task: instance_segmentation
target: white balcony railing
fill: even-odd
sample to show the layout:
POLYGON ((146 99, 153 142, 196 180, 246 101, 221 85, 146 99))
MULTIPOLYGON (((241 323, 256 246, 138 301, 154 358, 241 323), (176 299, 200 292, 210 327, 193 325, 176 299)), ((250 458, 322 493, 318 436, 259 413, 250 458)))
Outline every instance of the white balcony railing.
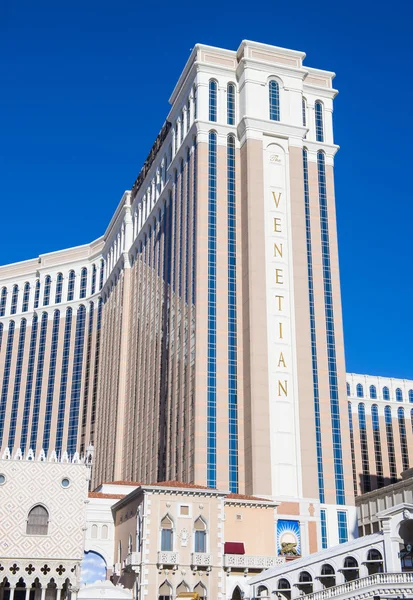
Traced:
POLYGON ((285 557, 261 556, 231 554, 224 554, 224 567, 227 568, 258 569, 266 569, 278 565, 285 564, 285 557))
POLYGON ((197 567, 208 567, 212 566, 212 559, 211 554, 207 553, 195 553, 197 552, 191 554, 191 565, 197 567))
MULTIPOLYGON (((397 590, 403 590, 405 586, 409 586, 409 591, 413 582, 413 572, 408 572, 404 573, 378 573, 342 584, 320 591, 309 594, 305 596, 305 600, 328 600, 332 598, 337 598, 341 596, 347 600, 351 598, 352 593, 360 590, 377 586, 387 586, 385 585, 397 586, 397 590)), ((380 595, 385 595, 390 591, 380 589, 380 595)))
POLYGON ((163 566, 177 566, 179 563, 179 557, 178 552, 170 551, 159 551, 158 554, 158 565, 163 566))
POLYGON ((124 567, 133 567, 139 564, 139 553, 135 552, 130 552, 126 557, 124 563, 124 567))

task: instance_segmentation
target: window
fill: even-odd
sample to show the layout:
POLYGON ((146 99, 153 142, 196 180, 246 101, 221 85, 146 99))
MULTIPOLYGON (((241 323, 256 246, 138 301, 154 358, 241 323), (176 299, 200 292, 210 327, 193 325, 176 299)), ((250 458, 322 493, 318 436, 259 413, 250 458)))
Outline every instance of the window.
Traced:
POLYGON ((48 383, 46 395, 46 405, 44 421, 43 436, 43 441, 42 448, 47 452, 49 448, 50 434, 52 416, 56 369, 58 349, 58 345, 60 321, 60 311, 56 310, 54 313, 53 322, 51 346, 50 351, 49 370, 48 383))
POLYGON ((190 512, 189 511, 189 505, 181 505, 180 508, 180 515, 183 516, 189 516, 190 512))
POLYGON ((316 100, 315 105, 315 115, 316 137, 316 141, 320 142, 324 142, 324 136, 323 113, 323 107, 321 102, 316 100))
POLYGON ((206 524, 200 516, 195 522, 194 527, 195 534, 194 535, 194 551, 197 553, 206 553, 206 524))
POLYGON ((161 551, 173 551, 173 525, 172 521, 169 516, 166 515, 161 522, 161 551))
POLYGON ((77 313, 75 339, 74 343, 73 354, 72 383, 71 388, 71 397, 67 443, 67 451, 72 455, 76 450, 78 431, 78 426, 80 402, 80 396, 82 380, 83 359, 86 316, 86 309, 84 305, 80 305, 77 313))
POLYGON ((91 294, 94 294, 96 290, 96 273, 97 271, 96 266, 94 263, 92 266, 92 275, 91 290, 91 294))
POLYGON ((98 536, 98 528, 96 524, 93 524, 91 528, 91 537, 92 539, 96 539, 98 536))
POLYGON ((180 143, 182 144, 184 137, 184 112, 182 109, 181 113, 180 122, 180 143))
POLYGON ((15 314, 17 309, 18 293, 19 292, 18 285, 14 285, 12 291, 11 311, 12 316, 14 314, 15 314))
POLYGON ((194 592, 198 593, 198 594, 202 600, 205 600, 206 598, 206 590, 205 586, 201 583, 198 583, 194 588, 194 592))
POLYGON ((103 525, 102 528, 102 539, 108 539, 108 527, 107 525, 103 525))
POLYGON ((195 121, 197 118, 197 88, 195 84, 193 87, 193 101, 194 113, 193 117, 195 121))
POLYGON ((307 112, 307 107, 305 98, 302 98, 302 123, 303 127, 306 127, 307 125, 307 116, 306 118, 307 112))
POLYGON ((390 396, 388 387, 384 387, 383 390, 383 399, 386 400, 390 400, 390 396))
POLYGON ((396 401, 401 402, 403 402, 403 394, 401 389, 399 388, 397 388, 395 394, 396 392, 396 401))
POLYGON ((278 593, 278 597, 284 598, 286 600, 291 600, 291 586, 290 582, 286 579, 285 578, 281 578, 278 582, 277 589, 278 593))
POLYGON ((176 591, 176 596, 177 596, 181 593, 185 593, 189 592, 189 588, 187 584, 184 582, 182 582, 177 586, 176 591))
POLYGON ((227 85, 227 124, 231 125, 235 125, 235 86, 232 82, 227 85))
POLYGON ((51 278, 48 274, 45 278, 44 286, 43 301, 43 305, 48 307, 50 300, 51 278))
POLYGON ((68 281, 68 285, 67 300, 69 301, 73 300, 74 296, 75 277, 75 273, 72 269, 69 273, 68 281))
POLYGON ((30 448, 36 450, 41 401, 42 397, 42 388, 46 348, 46 344, 48 320, 48 316, 47 312, 43 312, 41 321, 37 362, 36 380, 35 385, 33 403, 32 423, 31 427, 30 448))
POLYGON ((321 528, 322 544, 322 548, 325 549, 328 547, 327 528, 326 513, 326 509, 322 509, 320 510, 321 528))
POLYGON ((339 538, 339 543, 346 543, 348 540, 347 514, 345 511, 337 511, 338 530, 339 538))
POLYGON ((11 369, 14 339, 15 327, 15 323, 13 320, 9 322, 9 326, 7 339, 6 352, 4 359, 3 383, 2 384, 0 402, 0 445, 2 441, 5 418, 6 407, 11 369))
POLYGON ((5 287, 3 287, 1 292, 0 301, 0 317, 5 315, 5 311, 7 296, 7 288, 5 287))
POLYGON ((10 423, 8 445, 9 449, 14 447, 15 435, 18 414, 20 390, 22 375, 24 351, 27 321, 23 318, 20 322, 20 329, 15 370, 15 374, 13 391, 12 402, 12 408, 10 418, 10 423))
POLYGON ((297 587, 300 591, 301 592, 305 595, 312 593, 313 589, 312 577, 311 577, 310 573, 306 571, 302 571, 299 575, 297 587))
POLYGON ((172 598, 172 589, 168 582, 165 581, 160 587, 159 589, 158 596, 158 600, 171 600, 172 598))
POLYGON ((346 384, 347 396, 350 396, 351 395, 350 388, 350 384, 347 382, 346 384))
POLYGON ((377 573, 383 573, 383 558, 381 552, 376 549, 371 549, 368 551, 366 565, 368 570, 368 574, 371 575, 377 573))
POLYGON ((409 469, 409 459, 407 439, 405 421, 404 410, 401 406, 398 410, 398 418, 400 439, 401 451, 403 470, 409 469))
POLYGON ((319 578, 325 590, 336 585, 335 571, 333 567, 329 564, 324 564, 321 569, 319 578))
POLYGON ((128 539, 128 554, 131 554, 133 549, 133 545, 132 536, 133 535, 129 534, 128 539))
POLYGON ((104 278, 104 270, 105 264, 103 259, 101 259, 100 263, 100 267, 99 286, 99 290, 101 290, 103 286, 104 278))
POLYGON ((213 122, 217 122, 217 82, 214 80, 210 80, 209 83, 209 120, 213 122))
POLYGON ((394 439, 393 430, 392 415, 390 406, 385 406, 385 414, 386 432, 388 452, 389 465, 390 469, 391 482, 394 483, 397 481, 396 458, 395 457, 394 439))
POLYGON ((411 388, 408 392, 408 396, 410 404, 411 403, 413 403, 413 391, 411 388))
POLYGON ((277 81, 271 80, 269 83, 269 114, 270 120, 276 121, 280 121, 280 103, 279 96, 280 98, 279 89, 279 85, 277 81))
POLYGON ((87 270, 84 266, 81 271, 80 293, 80 298, 84 298, 86 297, 87 287, 87 270))
POLYGON ((48 526, 49 516, 48 512, 45 507, 41 505, 37 505, 31 509, 29 513, 27 522, 26 533, 30 535, 47 535, 48 531, 48 526))
POLYGON ((268 598, 268 596, 269 596, 267 587, 263 585, 260 585, 257 590, 257 594, 258 598, 268 598))
POLYGON ((372 421, 373 429, 373 435, 375 458, 377 478, 377 485, 379 488, 384 486, 383 467, 381 444, 380 427, 378 409, 377 405, 373 404, 371 408, 372 421))
POLYGON ((62 298, 63 277, 62 273, 61 272, 57 274, 56 282, 56 286, 55 303, 60 303, 62 298))
MULTIPOLYGON (((188 132, 190 128, 191 124, 191 103, 190 99, 187 100, 186 115, 186 131, 188 132)), ((165 182, 166 180, 166 171, 167 165, 165 162, 165 182)))
POLYGON ((376 387, 373 385, 371 385, 369 389, 370 394, 370 398, 373 399, 377 399, 377 394, 376 387))
POLYGON ((342 570, 343 576, 344 574, 345 581, 351 581, 359 578, 359 569, 357 560, 350 556, 345 558, 344 563, 342 570))
POLYGON ((39 304, 40 290, 40 281, 41 280, 37 279, 35 285, 34 307, 34 309, 38 308, 39 304))
POLYGON ((30 283, 26 282, 24 285, 23 295, 22 312, 27 312, 28 308, 30 291, 30 283))
POLYGON ((364 397, 364 393, 363 386, 361 384, 357 384, 356 389, 356 393, 358 398, 362 398, 364 397))
POLYGON ((362 468, 362 475, 363 487, 362 492, 365 493, 371 490, 369 463, 368 445, 365 412, 365 408, 364 403, 359 403, 358 408, 359 424, 360 444, 361 448, 362 468))

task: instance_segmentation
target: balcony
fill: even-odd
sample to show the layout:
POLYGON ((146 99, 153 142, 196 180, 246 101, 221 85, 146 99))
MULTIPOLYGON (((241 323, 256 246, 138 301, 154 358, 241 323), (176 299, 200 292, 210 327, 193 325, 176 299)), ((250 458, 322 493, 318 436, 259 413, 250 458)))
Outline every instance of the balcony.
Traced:
POLYGON ((358 579, 323 590, 312 593, 305 596, 305 600, 328 600, 331 598, 346 600, 350 600, 353 598, 361 598, 360 590, 363 590, 363 597, 369 598, 375 595, 386 597, 395 595, 402 596, 406 593, 410 595, 412 592, 413 576, 413 572, 407 572, 405 573, 377 573, 364 578, 358 579))
POLYGON ((172 567, 174 570, 177 569, 179 562, 179 557, 178 552, 170 551, 158 551, 158 561, 157 563, 160 569, 165 568, 172 567))
POLYGON ((203 569, 204 568, 210 569, 212 566, 212 559, 211 554, 207 553, 198 553, 196 552, 191 554, 191 567, 195 570, 199 568, 203 569))
POLYGON ((238 570, 261 570, 280 565, 285 563, 285 557, 263 556, 256 556, 243 554, 224 554, 224 568, 231 570, 231 569, 238 570))
POLYGON ((139 558, 139 553, 137 552, 130 552, 126 557, 124 561, 124 570, 129 571, 133 571, 138 572, 140 567, 139 558))

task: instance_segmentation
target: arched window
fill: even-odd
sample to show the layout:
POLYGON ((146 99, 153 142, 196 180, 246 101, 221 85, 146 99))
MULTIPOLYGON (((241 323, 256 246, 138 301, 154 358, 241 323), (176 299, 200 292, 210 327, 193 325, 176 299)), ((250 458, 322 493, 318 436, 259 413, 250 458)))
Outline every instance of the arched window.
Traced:
POLYGON ((158 595, 158 600, 172 600, 172 589, 170 585, 166 580, 159 588, 158 595))
POLYGON ((323 107, 321 101, 315 101, 315 117, 316 137, 316 141, 320 142, 324 142, 324 136, 323 113, 323 107))
POLYGON ((173 551, 173 523, 170 517, 167 515, 161 520, 161 551, 173 551))
POLYGON ((297 587, 300 591, 304 593, 304 595, 312 593, 313 589, 313 585, 312 578, 310 573, 306 571, 302 571, 299 575, 297 587))
POLYGON ((410 389, 408 392, 408 396, 410 404, 411 403, 413 403, 413 389, 410 389))
POLYGON ((269 114, 270 120, 276 121, 280 121, 280 99, 279 86, 278 81, 272 80, 269 83, 269 114))
POLYGON ((403 407, 398 407, 398 417, 399 429, 401 452, 403 470, 409 469, 409 461, 408 446, 407 441, 405 420, 404 411, 403 407))
POLYGON ((5 311, 7 296, 7 288, 5 287, 3 287, 1 292, 0 301, 0 317, 5 315, 5 311))
POLYGON ((370 394, 370 398, 373 399, 377 399, 377 394, 376 387, 373 385, 371 385, 369 389, 370 394))
POLYGON ((34 309, 37 309, 39 305, 40 289, 40 281, 41 280, 37 279, 35 285, 34 307, 34 309))
POLYGON ((12 291, 11 311, 10 311, 12 315, 16 313, 17 308, 18 294, 19 290, 18 285, 14 285, 12 291))
POLYGON ((304 98, 302 98, 302 123, 303 127, 306 127, 307 125, 307 106, 306 99, 304 98))
POLYGON ((401 389, 399 388, 397 388, 395 393, 396 395, 396 401, 401 402, 403 402, 403 394, 401 389))
POLYGON ((335 569, 329 564, 322 565, 319 578, 321 582, 325 589, 335 586, 336 584, 335 569))
POLYGON ((346 581, 351 581, 359 578, 359 569, 357 560, 350 556, 345 558, 343 567, 342 572, 346 581))
POLYGON ((363 386, 361 384, 357 384, 356 389, 356 393, 358 398, 362 398, 364 397, 364 393, 363 386))
POLYGON ((189 592, 189 586, 183 581, 177 586, 176 591, 176 596, 177 596, 181 593, 185 593, 189 592))
POLYGON ((371 575, 377 573, 383 573, 383 558, 381 552, 376 549, 371 549, 368 551, 366 565, 368 570, 368 574, 371 575))
POLYGON ((268 589, 266 586, 262 585, 260 585, 257 590, 257 594, 258 598, 268 598, 269 594, 268 593, 268 589))
POLYGON ((390 400, 390 396, 388 387, 384 386, 386 387, 383 387, 383 399, 386 400, 390 400))
POLYGON ((227 124, 231 125, 235 125, 235 86, 232 82, 227 85, 227 124))
POLYGON ((26 533, 30 535, 47 535, 48 531, 49 514, 45 507, 41 505, 36 505, 29 511, 27 522, 26 533))
POLYGON ((212 79, 209 82, 209 120, 213 122, 217 122, 217 82, 212 79))
POLYGON ((43 301, 43 305, 48 307, 50 300, 51 278, 48 274, 45 278, 44 284, 43 301))
POLYGON ((85 266, 81 271, 80 291, 80 297, 81 299, 86 297, 87 285, 87 269, 85 266))
POLYGON ((98 536, 98 528, 96 524, 93 524, 91 528, 91 538, 96 539, 98 536))
POLYGON ((389 465, 390 469, 391 482, 394 483, 397 481, 397 475, 395 454, 394 441, 393 428, 391 408, 390 406, 385 406, 385 414, 386 432, 388 452, 389 465))
POLYGON ((362 492, 365 493, 371 490, 370 479, 369 460, 368 449, 368 445, 364 403, 359 403, 358 407, 359 425, 360 440, 361 450, 362 466, 363 482, 363 488, 362 492))
POLYGON ((281 578, 278 582, 277 588, 278 596, 280 596, 286 600, 291 600, 291 585, 289 581, 285 578, 281 578))
POLYGON ((100 264, 100 269, 99 286, 99 290, 101 290, 103 286, 104 276, 104 270, 105 264, 103 259, 101 259, 100 264))
POLYGON ((194 592, 198 593, 201 599, 205 600, 207 596, 205 587, 202 583, 198 583, 194 588, 194 592))
POLYGON ((133 543, 132 536, 133 535, 129 534, 128 541, 128 554, 131 554, 133 550, 133 543))
POLYGON ((371 409, 373 432, 374 447, 376 468, 377 478, 377 485, 379 488, 384 486, 383 467, 382 455, 381 444, 380 427, 378 409, 377 405, 373 404, 371 409))
MULTIPOLYGON (((190 128, 191 124, 191 102, 189 98, 188 98, 187 102, 186 113, 186 131, 188 132, 190 128)), ((165 171, 164 184, 166 181, 167 159, 165 156, 165 171)))
POLYGON ((62 273, 58 273, 56 279, 56 288, 55 299, 55 303, 60 303, 62 298, 63 277, 62 273))
POLYGON ((350 384, 347 382, 346 384, 347 396, 350 396, 351 394, 350 388, 350 384))
POLYGON ((180 122, 180 143, 182 144, 184 136, 184 112, 182 109, 181 113, 180 122))
POLYGON ((195 84, 193 87, 193 101, 194 113, 193 117, 195 121, 196 120, 198 111, 197 110, 197 88, 195 84))
POLYGON ((24 284, 23 297, 22 308, 22 312, 27 312, 28 308, 30 292, 30 284, 31 283, 27 282, 24 284))
POLYGON ((206 553, 206 525, 202 518, 198 517, 194 524, 194 551, 197 553, 206 553))
POLYGON ((68 285, 67 300, 69 301, 73 300, 74 296, 75 277, 75 273, 72 269, 69 273, 68 281, 68 285))
POLYGON ((92 266, 92 273, 91 290, 91 294, 94 294, 96 289, 96 273, 97 271, 96 266, 94 263, 92 266))
POLYGON ((103 525, 102 528, 102 539, 108 539, 108 527, 107 525, 103 525))

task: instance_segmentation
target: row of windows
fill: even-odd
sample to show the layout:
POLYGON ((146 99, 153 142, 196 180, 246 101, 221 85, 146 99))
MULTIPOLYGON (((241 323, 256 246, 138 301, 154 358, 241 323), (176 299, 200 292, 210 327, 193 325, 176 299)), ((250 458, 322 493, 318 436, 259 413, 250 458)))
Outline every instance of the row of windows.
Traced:
MULTIPOLYGON (((284 598, 287 600, 291 600, 291 594, 296 586, 302 596, 313 593, 313 583, 314 579, 318 579, 322 584, 324 589, 328 589, 337 585, 336 577, 336 570, 333 565, 329 563, 320 565, 318 574, 314 576, 308 571, 302 571, 297 574, 297 582, 292 583, 288 578, 282 577, 277 581, 276 588, 278 597, 284 598)), ((343 561, 342 566, 337 572, 341 573, 346 583, 360 578, 360 569, 359 562, 354 556, 346 556, 343 561)), ((362 563, 367 567, 367 571, 369 575, 383 572, 383 558, 382 553, 378 550, 374 548, 368 550, 366 560, 362 563)), ((258 597, 269 597, 267 586, 260 585, 258 589, 258 597)))
MULTIPOLYGON (((364 398, 364 390, 363 385, 360 383, 356 385, 356 396, 359 398, 364 398)), ((372 399, 377 399, 377 389, 375 385, 371 385, 369 388, 369 397, 372 399)), ((402 388, 396 388, 395 395, 396 401, 400 402, 404 401, 402 388)), ((390 392, 388 387, 385 385, 382 389, 382 398, 387 401, 390 400, 390 392)), ((408 396, 409 402, 413 403, 413 389, 408 390, 408 396)), ((351 388, 349 383, 347 381, 347 396, 351 396, 351 388)))
MULTIPOLYGON (((169 515, 165 515, 161 522, 161 551, 174 551, 174 537, 175 535, 173 521, 169 515)), ((207 528, 206 523, 202 517, 198 517, 194 522, 194 552, 199 553, 205 553, 207 550, 207 528)))
MULTIPOLYGON (((176 588, 176 592, 177 593, 173 594, 173 589, 172 585, 167 580, 159 587, 158 594, 158 600, 170 600, 179 596, 179 594, 188 593, 190 590, 189 585, 183 580, 176 588)), ((206 588, 202 583, 199 583, 193 587, 193 592, 196 593, 202 600, 206 600, 207 597, 206 588)))
MULTIPOLYGON (((236 93, 236 88, 235 84, 231 82, 227 84, 226 119, 227 125, 235 125, 235 119, 236 101, 235 97, 236 93)), ((212 79, 209 82, 209 120, 213 122, 217 122, 218 116, 218 84, 216 80, 212 79)))
MULTIPOLYGON (((41 306, 48 306, 52 300, 51 295, 52 279, 50 275, 46 275, 44 280, 42 300, 41 306)), ((86 297, 88 288, 88 268, 82 267, 80 274, 80 281, 79 298, 82 299, 86 297)), ((75 270, 70 270, 68 276, 68 282, 66 300, 71 302, 74 298, 76 275, 75 270)), ((63 274, 59 272, 56 277, 56 282, 54 303, 58 304, 62 302, 63 281, 63 274)), ((25 282, 23 288, 22 307, 20 312, 27 312, 29 308, 31 286, 29 282, 25 282)), ((12 288, 12 292, 10 314, 13 315, 17 312, 20 288, 16 283, 12 288)), ((2 287, 0 294, 0 317, 5 316, 8 291, 6 287, 2 287)), ((96 293, 97 266, 93 263, 91 270, 90 295, 96 293)), ((34 286, 34 309, 39 308, 40 300, 41 284, 39 279, 37 279, 34 286)), ((103 285, 103 259, 100 266, 99 291, 103 285)))
MULTIPOLYGON (((375 472, 377 479, 377 487, 383 487, 385 483, 384 476, 380 424, 378 407, 375 403, 371 408, 371 422, 373 434, 373 448, 369 447, 367 435, 368 427, 366 419, 365 407, 364 403, 358 403, 358 409, 359 431, 362 467, 362 481, 361 490, 363 494, 372 490, 371 482, 370 461, 369 452, 374 449, 375 472)), ((397 470, 392 411, 390 406, 386 406, 384 410, 385 424, 385 431, 390 477, 392 483, 397 482, 397 470)), ((404 408, 399 407, 397 411, 397 420, 399 432, 400 446, 400 453, 403 471, 409 469, 409 456, 405 416, 404 408)), ((353 481, 356 495, 358 494, 357 477, 355 463, 354 435, 351 402, 349 402, 349 421, 353 471, 353 481)), ((413 408, 410 412, 410 418, 413 434, 413 408)))

